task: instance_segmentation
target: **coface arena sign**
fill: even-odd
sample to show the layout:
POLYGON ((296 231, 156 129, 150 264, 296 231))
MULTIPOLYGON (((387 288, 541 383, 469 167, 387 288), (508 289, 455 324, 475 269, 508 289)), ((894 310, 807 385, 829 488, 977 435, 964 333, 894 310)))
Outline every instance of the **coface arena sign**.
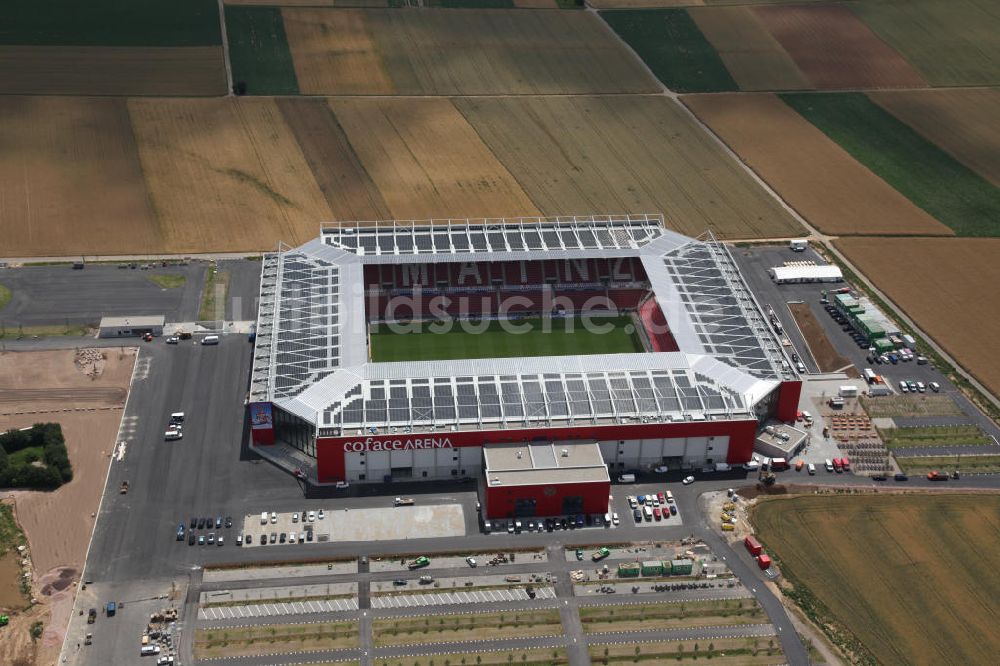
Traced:
POLYGON ((392 439, 384 439, 368 438, 364 440, 343 443, 343 451, 348 452, 391 451, 398 451, 432 449, 447 449, 454 448, 450 438, 439 438, 429 437, 427 438, 392 439))

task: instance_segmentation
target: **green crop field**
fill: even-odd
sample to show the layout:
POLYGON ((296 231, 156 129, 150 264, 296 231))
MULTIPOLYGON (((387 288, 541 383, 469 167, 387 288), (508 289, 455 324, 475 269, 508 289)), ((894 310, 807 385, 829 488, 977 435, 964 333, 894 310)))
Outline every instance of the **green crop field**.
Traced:
POLYGON ((1000 82, 1000 11, 994 0, 883 0, 878 2, 850 2, 847 6, 886 42, 902 54, 925 78, 933 86, 995 85, 1000 82))
POLYGON ((1000 495, 921 494, 911 495, 803 496, 765 499, 752 510, 751 519, 766 550, 776 557, 784 578, 795 586, 788 594, 841 645, 853 652, 852 663, 907 664, 992 664, 1000 650, 1000 633, 994 629, 1000 613, 1000 550, 995 547, 1000 528, 1000 495))
POLYGON ((962 236, 1000 236, 1000 190, 860 93, 790 93, 779 95, 783 100, 837 143, 855 158, 909 199, 962 236))
POLYGON ((665 85, 676 92, 700 92, 737 91, 738 87, 715 50, 702 33, 685 9, 661 9, 600 11, 601 17, 627 42, 665 85))
POLYGON ((299 88, 280 8, 276 7, 241 6, 226 6, 225 11, 227 34, 234 82, 246 82, 248 95, 275 95, 298 94, 299 88))
POLYGON ((965 473, 1000 473, 1000 455, 968 455, 952 456, 895 456, 896 462, 907 474, 918 475, 925 475, 929 472, 934 470, 949 474, 955 470, 965 473))
POLYGON ((213 46, 221 44, 218 4, 213 0, 89 0, 85 2, 77 0, 4 0, 0 5, 0 44, 9 45, 138 46, 213 46))
POLYGON ((444 323, 414 324, 415 332, 392 332, 386 325, 372 326, 371 337, 372 360, 378 362, 573 355, 580 354, 627 353, 644 351, 628 316, 608 318, 594 318, 593 322, 605 330, 601 332, 587 330, 579 319, 553 320, 529 319, 508 323, 523 330, 518 333, 505 330, 500 322, 461 322, 469 326, 464 331, 459 322, 455 322, 450 332, 439 332, 444 323), (478 327, 481 332, 474 332, 471 327, 478 327), (546 331, 546 322, 551 326, 546 331))

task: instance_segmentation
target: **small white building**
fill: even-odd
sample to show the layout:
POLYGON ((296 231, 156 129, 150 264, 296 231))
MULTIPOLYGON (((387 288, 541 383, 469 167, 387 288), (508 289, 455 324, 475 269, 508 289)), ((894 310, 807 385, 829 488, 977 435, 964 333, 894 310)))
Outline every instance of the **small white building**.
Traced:
POLYGON ((161 336, 163 332, 165 317, 161 315, 151 316, 107 317, 101 318, 98 337, 103 338, 126 337, 139 337, 149 333, 155 336, 161 336))
POLYGON ((778 284, 793 283, 838 282, 843 282, 843 275, 841 269, 834 265, 794 265, 790 266, 779 266, 768 269, 769 274, 774 282, 778 284))

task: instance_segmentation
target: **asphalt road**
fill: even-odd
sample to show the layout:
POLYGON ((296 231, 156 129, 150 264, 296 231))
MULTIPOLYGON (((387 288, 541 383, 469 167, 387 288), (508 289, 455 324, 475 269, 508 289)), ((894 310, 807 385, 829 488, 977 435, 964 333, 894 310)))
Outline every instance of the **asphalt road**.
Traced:
POLYGON ((102 316, 164 315, 167 321, 193 321, 197 313, 206 269, 205 263, 195 262, 185 266, 158 267, 147 270, 119 268, 115 265, 89 264, 82 270, 74 270, 68 265, 40 266, 0 269, 0 283, 12 291, 11 301, 0 311, 0 323, 9 328, 18 326, 97 324, 102 316), (178 288, 163 289, 149 279, 158 275, 183 275, 187 280, 178 288))
POLYGON ((256 320, 259 295, 262 262, 253 260, 228 260, 218 262, 219 269, 229 273, 230 279, 225 311, 225 318, 230 321, 256 320))

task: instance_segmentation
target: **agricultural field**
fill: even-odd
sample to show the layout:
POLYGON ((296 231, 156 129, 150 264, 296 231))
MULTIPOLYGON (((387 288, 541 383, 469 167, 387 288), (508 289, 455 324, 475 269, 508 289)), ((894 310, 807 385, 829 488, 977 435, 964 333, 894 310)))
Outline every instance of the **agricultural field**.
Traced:
POLYGON ((299 89, 280 9, 273 7, 227 7, 225 11, 228 44, 234 83, 246 86, 246 95, 282 95, 297 94, 299 89))
POLYGON ((230 40, 244 47, 233 56, 238 79, 246 80, 250 94, 272 86, 267 75, 259 82, 257 71, 287 71, 284 35, 298 84, 304 94, 478 95, 489 94, 643 93, 659 91, 656 83, 591 13, 566 11, 474 10, 462 11, 435 10, 409 11, 369 9, 333 9, 310 7, 228 7, 227 32, 230 40), (258 41, 257 23, 266 26, 267 39, 258 41), (235 19, 246 14, 263 17, 253 22, 235 19))
POLYGON ((331 99, 329 103, 354 152, 396 219, 423 219, 449 217, 506 216, 531 216, 539 213, 516 179, 493 154, 449 99, 406 100, 398 99, 364 100, 331 99))
POLYGON ((952 231, 894 189, 776 96, 769 94, 733 94, 729 95, 686 95, 681 100, 704 122, 795 210, 824 233, 845 235, 866 234, 901 235, 954 235, 952 231))
POLYGON ((482 139, 515 178, 543 214, 586 214, 598 211, 642 212, 663 211, 667 226, 694 237, 710 228, 723 239, 797 236, 803 231, 791 216, 760 187, 671 100, 658 97, 577 97, 573 98, 455 99, 454 103, 482 139))
POLYGON ((826 625, 837 643, 853 652, 858 660, 887 664, 936 663, 992 664, 1000 647, 1000 635, 993 628, 1000 609, 1000 551, 994 547, 1000 524, 1000 495, 921 495, 804 496, 766 499, 752 509, 751 518, 766 549, 776 557, 786 580, 794 585, 791 595, 813 621, 826 625))
POLYGON ((1000 239, 920 239, 843 238, 834 242, 837 247, 924 331, 995 395, 1000 394, 1000 365, 996 361, 1000 354, 1000 337, 987 333, 997 327, 1000 310, 993 305, 998 301, 995 287, 1000 281, 1000 239))
POLYGON ((777 40, 770 33, 752 7, 742 6, 724 7, 695 7, 688 10, 698 27, 718 53, 729 72, 742 91, 807 89, 812 87, 809 81, 777 40))
POLYGON ((155 210, 162 249, 178 253, 202 251, 208 248, 246 250, 275 246, 279 239, 295 245, 316 236, 319 222, 332 216, 295 139, 283 121, 281 113, 272 99, 222 98, 208 100, 129 100, 128 108, 151 203, 155 210))
POLYGON ((358 156, 325 98, 288 97, 276 100, 285 122, 293 133, 335 219, 340 220, 385 220, 393 218, 393 214, 378 188, 358 156))
POLYGON ((890 0, 879 2, 867 2, 850 3, 850 8, 883 40, 904 56, 932 86, 952 86, 993 85, 1000 83, 1000 13, 995 2, 988 0, 890 0))
POLYGON ((701 32, 695 22, 685 9, 643 9, 600 12, 600 15, 622 39, 626 41, 665 85, 675 92, 707 92, 736 90, 737 86, 719 55, 701 32))
POLYGON ((6 256, 38 256, 105 253, 152 250, 163 245, 155 214, 145 190, 139 156, 130 125, 128 108, 125 99, 0 96, 0 146, 0 235, 6 256))
POLYGON ((867 94, 874 102, 997 187, 1000 187, 1000 122, 1000 89, 972 89, 875 92, 867 94))
POLYGON ((51 0, 41 12, 37 3, 28 0, 11 0, 0 5, 0 94, 125 95, 218 95, 226 93, 226 79, 217 5, 210 0, 179 0, 168 5, 152 0, 124 2, 97 0, 83 4, 72 0, 51 0))
POLYGON ((470 326, 447 326, 447 332, 439 332, 445 323, 402 325, 398 331, 387 325, 372 326, 370 340, 371 353, 373 362, 414 361, 508 357, 556 356, 564 355, 643 352, 643 346, 634 333, 634 328, 629 317, 595 318, 590 320, 594 327, 591 331, 582 321, 572 318, 553 320, 531 319, 515 322, 486 322, 482 324, 467 322, 470 326))
POLYGON ((987 181, 866 97, 861 93, 819 94, 788 93, 781 95, 782 99, 853 156, 917 205, 962 236, 1000 236, 1000 188, 987 181))
POLYGON ((815 88, 827 90, 868 88, 919 87, 927 85, 924 80, 903 57, 883 42, 844 5, 803 5, 799 6, 767 6, 755 8, 755 13, 778 42, 782 45, 815 88))
POLYGON ((959 425, 957 426, 937 426, 894 428, 885 429, 879 431, 880 436, 888 449, 902 449, 936 447, 953 446, 986 446, 995 443, 976 425, 959 425))
POLYGON ((203 96, 226 94, 226 79, 222 46, 166 47, 35 46, 0 46, 0 94, 118 95, 203 96))

